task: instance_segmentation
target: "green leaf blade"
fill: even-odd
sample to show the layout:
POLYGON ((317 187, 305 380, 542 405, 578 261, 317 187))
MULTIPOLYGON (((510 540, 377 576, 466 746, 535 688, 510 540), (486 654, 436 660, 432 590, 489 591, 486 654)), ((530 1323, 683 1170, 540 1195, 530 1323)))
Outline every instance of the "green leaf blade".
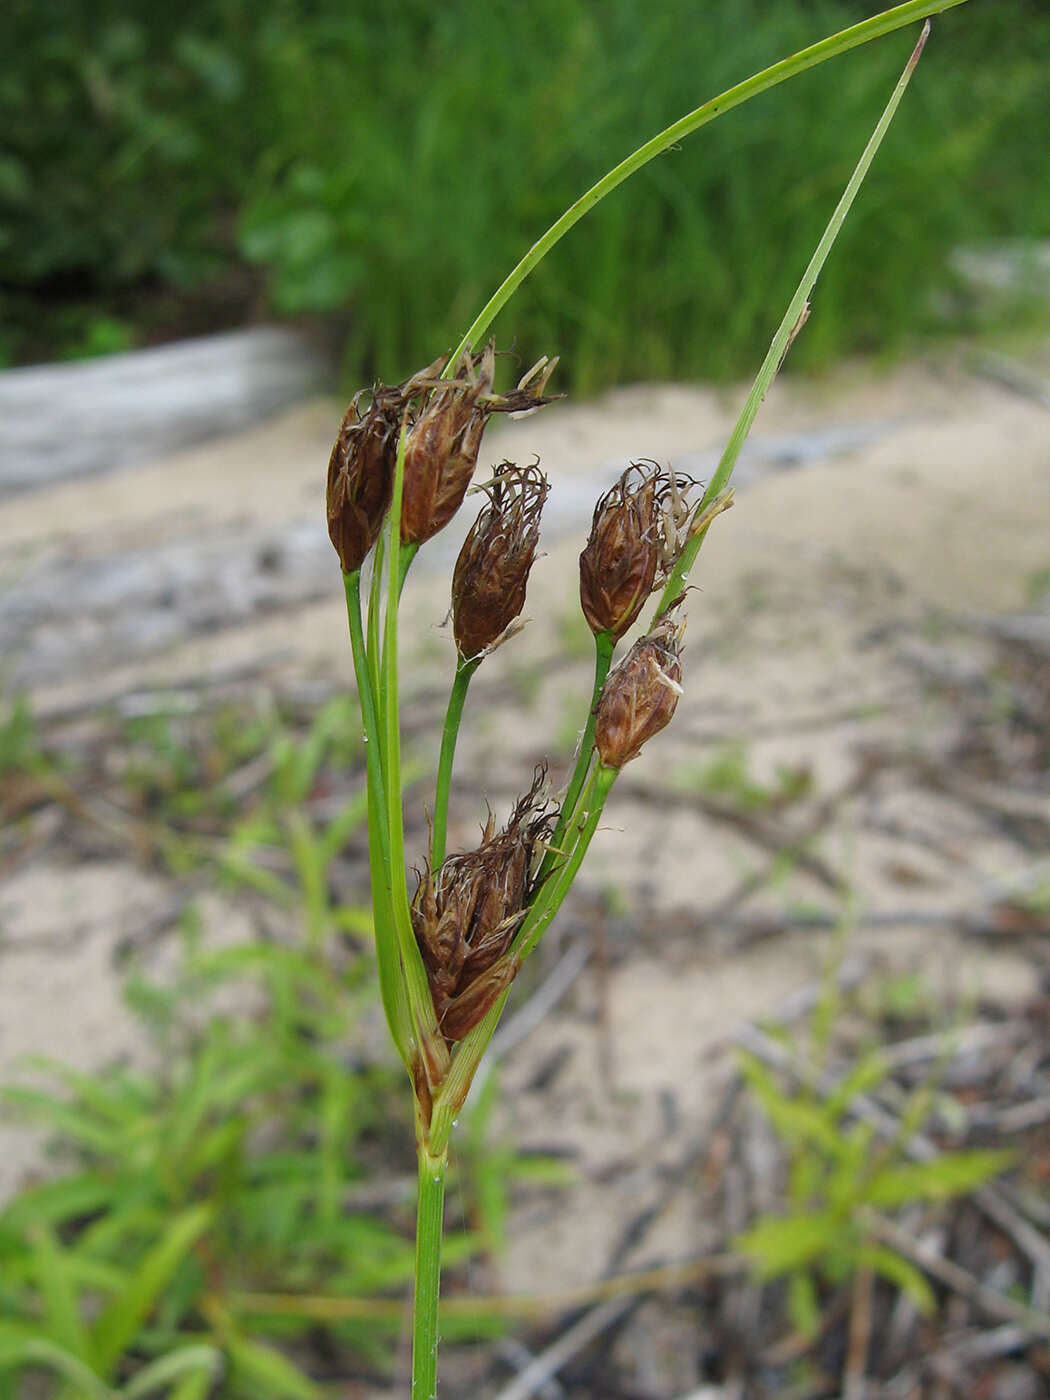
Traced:
POLYGON ((147 1255, 122 1294, 111 1302, 100 1318, 95 1332, 94 1361, 97 1370, 104 1375, 110 1374, 124 1351, 134 1338, 187 1254, 212 1221, 213 1211, 209 1205, 196 1205, 177 1216, 147 1255))

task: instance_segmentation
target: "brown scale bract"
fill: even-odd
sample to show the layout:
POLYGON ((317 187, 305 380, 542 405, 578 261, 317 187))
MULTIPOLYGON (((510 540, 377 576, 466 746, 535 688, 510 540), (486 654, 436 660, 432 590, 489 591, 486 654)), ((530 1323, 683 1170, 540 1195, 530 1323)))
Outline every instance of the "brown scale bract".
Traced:
POLYGON ((537 852, 546 847, 556 814, 541 794, 546 781, 546 770, 539 768, 530 791, 519 800, 506 826, 496 833, 491 814, 477 849, 449 856, 434 872, 428 866, 419 878, 411 909, 413 926, 426 969, 439 1025, 448 1041, 460 1040, 479 1022, 516 973, 516 961, 506 954, 533 894, 532 869, 537 852))
POLYGON ((462 547, 455 566, 452 585, 453 630, 459 655, 465 659, 478 657, 498 644, 524 607, 528 577, 535 558, 539 537, 540 514, 550 488, 547 480, 536 464, 521 468, 507 461, 494 471, 493 479, 482 487, 489 500, 479 514, 462 547))
POLYGON ((355 395, 344 417, 329 460, 326 491, 326 510, 330 537, 346 574, 358 571, 375 543, 390 505, 396 461, 397 443, 402 417, 414 398, 436 381, 445 360, 439 359, 398 386, 378 384, 355 395), (362 410, 362 402, 367 399, 367 407, 362 410))
POLYGON ((671 472, 651 462, 634 462, 599 500, 595 508, 590 535, 580 558, 580 603, 593 633, 607 632, 618 641, 634 623, 652 592, 664 583, 683 544, 692 514, 687 495, 696 483, 684 474, 671 472))
POLYGON ((327 476, 326 505, 329 534, 345 574, 359 569, 376 541, 389 506, 393 481, 400 400, 397 390, 378 385, 371 393, 371 402, 363 415, 359 407, 361 399, 367 391, 355 396, 343 420, 330 457, 327 476))
POLYGON ((512 413, 529 411, 551 401, 542 394, 557 361, 542 359, 524 376, 514 391, 506 395, 494 393, 495 345, 491 340, 477 356, 466 351, 452 376, 431 386, 406 437, 401 524, 402 542, 420 545, 447 525, 461 505, 477 463, 483 431, 489 417, 495 412, 512 413))
POLYGON ((606 767, 618 769, 638 755, 645 742, 665 727, 672 717, 681 691, 680 645, 685 622, 665 614, 653 631, 637 641, 606 682, 596 711, 595 742, 601 763, 606 767))

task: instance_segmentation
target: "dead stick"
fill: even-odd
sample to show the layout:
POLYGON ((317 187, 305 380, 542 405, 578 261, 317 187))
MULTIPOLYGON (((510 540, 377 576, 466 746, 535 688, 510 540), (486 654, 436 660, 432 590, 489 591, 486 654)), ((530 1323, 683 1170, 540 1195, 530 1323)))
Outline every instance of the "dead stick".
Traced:
POLYGON ((873 1280, 873 1270, 868 1267, 861 1267, 856 1271, 853 1282, 849 1338, 843 1390, 843 1400, 863 1400, 866 1388, 865 1376, 871 1331, 873 1280))
MULTIPOLYGON (((996 1187, 986 1185, 976 1189, 970 1197, 999 1228, 1009 1235, 1034 1265, 1035 1278, 1033 1291, 1041 1306, 1050 1294, 1050 1243, 1042 1234, 1025 1220, 996 1187)), ((734 1038, 741 1047, 754 1053, 765 1062, 793 1073, 803 1082, 822 1093, 831 1093, 836 1086, 834 1076, 819 1073, 804 1059, 752 1026, 748 1025, 739 1029, 734 1038)), ((902 1128, 899 1119, 868 1096, 861 1094, 851 1100, 849 1108, 854 1115, 870 1123, 884 1136, 895 1142, 902 1128)), ((917 1161, 929 1161, 940 1155, 934 1143, 922 1133, 915 1133, 902 1148, 917 1161)))
POLYGON ((860 1215, 864 1227, 884 1243, 981 1309, 989 1316, 1001 1321, 1019 1324, 1033 1335, 1050 1339, 1050 1315, 1037 1312, 984 1285, 973 1275, 885 1217, 869 1210, 863 1210, 860 1215))
MULTIPOLYGON (((696 1260, 624 1274, 581 1287, 545 1295, 479 1297, 475 1296, 446 1296, 440 1303, 444 1316, 494 1318, 504 1317, 545 1318, 606 1300, 636 1297, 648 1293, 672 1291, 714 1276, 729 1276, 746 1273, 751 1266, 745 1257, 722 1253, 696 1260)), ((404 1313, 399 1298, 358 1298, 321 1295, 239 1292, 229 1295, 225 1303, 234 1310, 266 1316, 290 1316, 325 1321, 363 1320, 396 1325, 404 1313)))
POLYGON ((495 1400, 528 1400, 568 1362, 622 1316, 635 1304, 633 1299, 618 1298, 609 1300, 588 1312, 542 1353, 513 1381, 499 1393, 495 1400))

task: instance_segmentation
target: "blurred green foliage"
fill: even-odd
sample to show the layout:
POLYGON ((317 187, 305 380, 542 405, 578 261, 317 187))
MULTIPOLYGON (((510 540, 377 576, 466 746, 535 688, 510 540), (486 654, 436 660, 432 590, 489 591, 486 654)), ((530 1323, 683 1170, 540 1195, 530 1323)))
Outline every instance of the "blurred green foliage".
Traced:
POLYGON ((786 1162, 785 1199, 780 1209, 760 1214, 734 1242, 763 1280, 785 1279, 788 1316, 801 1337, 814 1338, 825 1314, 819 1297, 823 1283, 852 1284, 860 1270, 882 1277, 924 1313, 933 1313, 937 1301, 928 1280, 912 1261, 880 1241, 872 1214, 965 1196, 991 1181, 1014 1161, 1010 1151, 957 1147, 912 1158, 912 1152, 939 1098, 939 1081, 951 1052, 951 1033, 945 1031, 943 1053, 925 1079, 900 1096, 896 1131, 891 1138, 880 1134, 858 1105, 887 1085, 893 1063, 877 1041, 853 1052, 849 1062, 832 1067, 836 1024, 849 1013, 838 980, 849 937, 846 923, 836 932, 832 956, 825 966, 820 996, 797 1043, 777 1027, 772 1037, 785 1051, 790 1074, 777 1073, 751 1052, 740 1056, 741 1075, 778 1137, 786 1162))
MULTIPOLYGON (((347 1041, 375 999, 370 963, 260 942, 203 953, 191 916, 174 986, 133 979, 128 992, 153 1046, 153 1069, 114 1068, 91 1077, 57 1064, 39 1064, 60 1087, 5 1087, 0 1105, 49 1129, 64 1170, 15 1196, 0 1214, 0 1396, 13 1395, 12 1377, 29 1370, 48 1369, 72 1382, 74 1394, 142 1394, 157 1387, 179 1397, 190 1373, 204 1396, 216 1374, 225 1374, 225 1396, 308 1396, 317 1393, 311 1379, 268 1342, 292 1342, 309 1329, 304 1322, 260 1328, 232 1305, 232 1294, 245 1289, 329 1290, 366 1295, 402 1286, 412 1275, 413 1242, 389 1220, 350 1205, 354 1189, 399 1160, 396 1106, 408 1113, 407 1091, 392 1067, 364 1055, 347 1041)), ((370 1327, 345 1324, 332 1335, 359 1353, 383 1355, 370 1327)), ((453 1259, 475 1248, 467 1235, 453 1236, 453 1259)), ((402 1162, 411 1194, 411 1156, 402 1162)))
POLYGON ((8 59, 0 86, 6 149, 0 171, 4 231, 0 267, 5 281, 26 287, 56 276, 89 275, 103 290, 149 274, 184 283, 203 274, 225 200, 235 205, 244 189, 243 175, 257 138, 235 117, 244 98, 244 67, 238 55, 237 11, 247 7, 230 5, 151 6, 141 3, 70 3, 66 0, 16 0, 4 21, 8 59))
MULTIPOLYGON (((196 0, 174 7, 141 0, 13 0, 0 18, 0 51, 19 57, 0 74, 0 285, 10 359, 39 344, 41 314, 79 299, 102 317, 66 339, 89 352, 123 343, 111 330, 130 289, 212 287, 216 305, 247 262, 259 266, 276 312, 337 314, 347 329, 347 374, 399 377, 452 343, 496 283, 552 219, 615 160, 667 123, 742 77, 876 8, 847 0, 714 0, 703 8, 678 0, 653 7, 636 0, 535 0, 529 5, 483 6, 460 0, 367 7, 358 0, 196 0)), ((496 329, 528 356, 555 349, 566 358, 565 381, 582 390, 637 377, 727 374, 751 365, 771 332, 771 308, 783 305, 900 67, 908 37, 859 50, 747 105, 651 165, 559 246, 496 329)), ((1050 146, 1032 136, 1046 126, 1050 12, 1045 4, 976 0, 940 18, 905 113, 878 160, 838 256, 829 264, 795 362, 822 363, 844 350, 888 346, 927 324, 952 285, 944 250, 964 241, 1050 232, 1050 146)))
MULTIPOLYGON (((28 1394, 122 1400, 154 1395, 172 1400, 317 1400, 335 1382, 390 1370, 414 1265, 412 1226, 415 1180, 409 1084, 379 1029, 371 914, 362 889, 366 811, 362 742, 351 696, 283 701, 264 691, 205 705, 184 694, 142 696, 127 714, 95 714, 86 741, 67 748, 19 696, 0 704, 0 855, 27 857, 34 843, 33 803, 48 797, 99 839, 84 794, 126 819, 106 831, 154 871, 165 869, 178 913, 177 933, 143 931, 120 952, 128 967, 123 996, 140 1025, 132 1058, 86 1071, 50 1058, 19 1061, 0 1090, 0 1138, 13 1120, 43 1129, 48 1140, 23 1187, 0 1203, 0 1400, 23 1400, 28 1394), (225 905, 196 897, 215 883, 225 905)), ((517 1150, 494 1127, 495 1073, 461 1114, 463 1143, 455 1163, 443 1257, 450 1268, 501 1251, 512 1193, 525 1182, 550 1188, 571 1180, 563 1164, 517 1150)), ((462 1300, 442 1331, 477 1341, 507 1324, 462 1300)), ((409 756, 406 783, 420 766, 409 756)))

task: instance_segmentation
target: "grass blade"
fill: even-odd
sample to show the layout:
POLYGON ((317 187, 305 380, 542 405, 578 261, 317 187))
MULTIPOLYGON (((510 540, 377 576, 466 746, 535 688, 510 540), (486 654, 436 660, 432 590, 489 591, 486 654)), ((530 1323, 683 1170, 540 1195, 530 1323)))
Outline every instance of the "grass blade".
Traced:
POLYGON ((177 1216, 157 1243, 149 1252, 121 1295, 109 1305, 98 1321, 94 1347, 96 1368, 102 1375, 108 1375, 138 1331, 191 1248, 211 1222, 212 1208, 199 1204, 177 1216))
POLYGON ((319 1389, 309 1377, 276 1349, 258 1342, 239 1338, 230 1341, 229 1350, 234 1367, 248 1383, 248 1393, 257 1392, 287 1400, 315 1400, 320 1393, 319 1389))
POLYGON ((81 1317, 76 1286, 68 1266, 68 1259, 51 1230, 43 1227, 31 1231, 30 1241, 35 1263, 37 1279, 44 1303, 46 1328, 52 1339, 81 1360, 87 1360, 89 1349, 88 1335, 81 1317))
POLYGON ((139 1370, 121 1392, 122 1400, 136 1400, 152 1391, 177 1381, 189 1374, 202 1375, 209 1379, 217 1375, 222 1365, 222 1355, 216 1347, 206 1344, 198 1344, 181 1347, 166 1354, 139 1370))
MULTIPOLYGON (((815 284, 893 118, 924 48, 930 27, 927 19, 920 37, 888 102, 855 168, 792 298, 730 436, 717 468, 698 507, 699 514, 725 489, 762 402, 808 312, 809 299, 815 284)), ((691 538, 677 561, 661 596, 656 612, 658 617, 682 591, 690 569, 706 535, 706 527, 691 538)))
POLYGON ((86 1400, 113 1400, 113 1393, 85 1363, 61 1346, 40 1337, 20 1336, 5 1324, 0 1324, 0 1373, 30 1367, 39 1367, 49 1369, 65 1379, 73 1389, 74 1394, 86 1400))
POLYGON ((448 361, 444 376, 449 377, 467 346, 477 345, 494 319, 533 270, 569 230, 618 186, 657 156, 719 116, 771 88, 827 60, 912 23, 962 4, 967 0, 911 0, 839 32, 767 68, 698 107, 649 140, 602 177, 558 218, 517 264, 479 313, 448 361))

